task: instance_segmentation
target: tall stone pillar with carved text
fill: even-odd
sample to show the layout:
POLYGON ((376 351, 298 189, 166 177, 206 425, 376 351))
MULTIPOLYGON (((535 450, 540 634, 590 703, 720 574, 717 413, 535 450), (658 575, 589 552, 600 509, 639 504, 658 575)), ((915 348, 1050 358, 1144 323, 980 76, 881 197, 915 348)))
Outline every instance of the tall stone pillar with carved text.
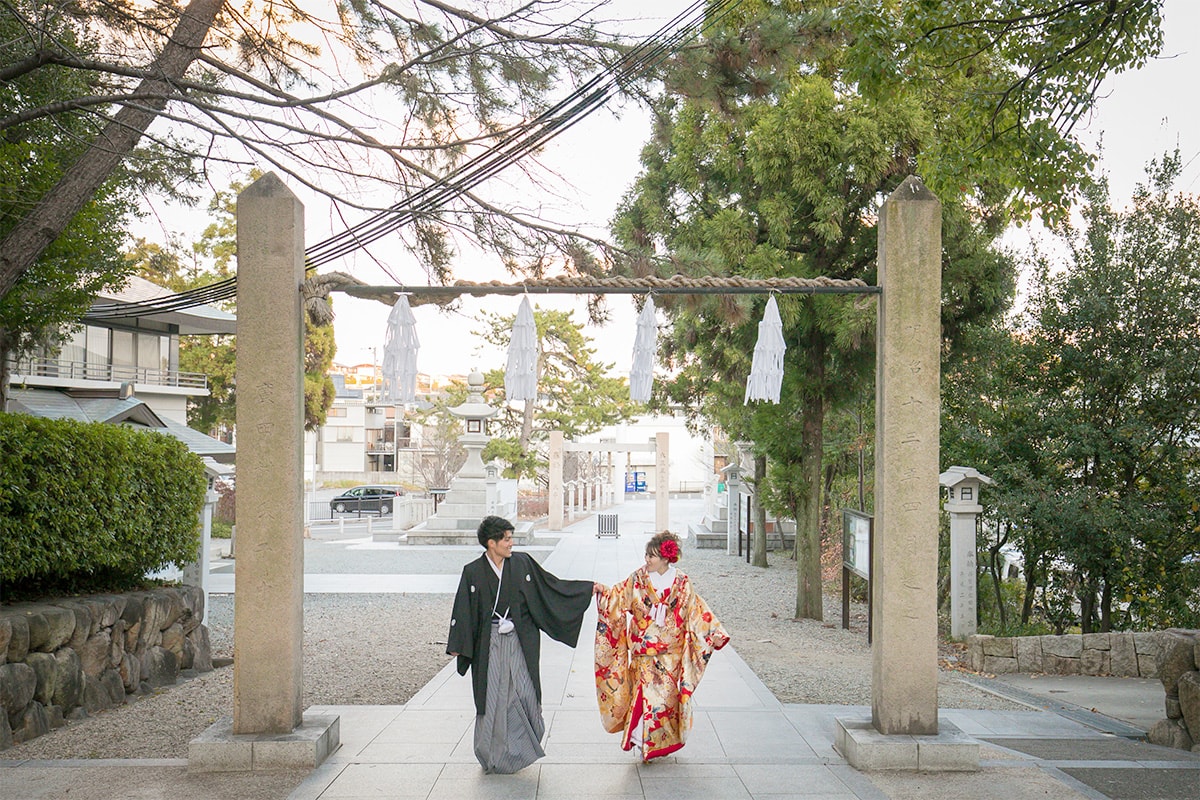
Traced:
POLYGON ((941 207, 937 198, 914 176, 908 177, 887 199, 881 208, 878 231, 878 282, 883 290, 879 301, 877 347, 877 429, 875 483, 875 532, 871 575, 874 604, 873 637, 872 725, 881 734, 932 735, 938 733, 936 592, 938 555, 941 232, 941 207))
POLYGON ((302 723, 303 547, 303 362, 304 324, 300 288, 304 280, 304 216, 302 204, 275 174, 267 174, 239 194, 237 213, 238 280, 237 327, 238 535, 234 632, 234 734, 289 733, 302 723))

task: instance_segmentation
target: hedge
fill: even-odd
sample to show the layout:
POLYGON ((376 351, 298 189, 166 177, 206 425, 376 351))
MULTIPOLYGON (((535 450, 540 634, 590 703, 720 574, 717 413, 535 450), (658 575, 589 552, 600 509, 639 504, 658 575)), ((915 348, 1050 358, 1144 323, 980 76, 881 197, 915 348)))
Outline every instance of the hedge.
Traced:
POLYGON ((143 576, 172 562, 182 564, 194 561, 199 543, 199 515, 207 488, 202 461, 178 440, 156 432, 120 425, 48 419, 20 414, 0 413, 0 597, 7 599, 41 592, 133 589, 145 582, 143 576))

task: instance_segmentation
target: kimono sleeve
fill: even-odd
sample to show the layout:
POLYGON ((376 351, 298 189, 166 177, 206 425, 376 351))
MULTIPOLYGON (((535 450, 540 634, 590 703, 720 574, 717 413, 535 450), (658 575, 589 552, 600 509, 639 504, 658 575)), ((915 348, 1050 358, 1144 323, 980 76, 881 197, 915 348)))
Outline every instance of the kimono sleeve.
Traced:
POLYGON ((598 706, 602 724, 609 733, 622 731, 629 713, 634 682, 629 663, 628 624, 628 613, 633 601, 632 577, 611 587, 600 597, 595 644, 595 680, 598 706))
POLYGON ((523 560, 527 571, 520 587, 528 611, 538 628, 555 640, 573 647, 577 644, 584 615, 592 598, 593 582, 587 581, 560 579, 544 569, 533 558, 526 555, 523 560))
POLYGON ((464 569, 455 598, 447 641, 447 654, 458 653, 456 669, 460 675, 465 675, 474 657, 475 641, 475 612, 469 577, 464 569))

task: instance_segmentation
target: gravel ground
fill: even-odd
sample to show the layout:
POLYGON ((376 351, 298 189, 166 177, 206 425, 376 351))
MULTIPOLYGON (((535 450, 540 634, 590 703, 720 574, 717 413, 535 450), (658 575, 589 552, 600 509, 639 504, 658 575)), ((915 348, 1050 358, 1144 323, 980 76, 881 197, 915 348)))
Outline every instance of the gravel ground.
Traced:
MULTIPOLYGON (((755 568, 721 552, 687 548, 680 563, 731 634, 733 647, 782 702, 870 705, 871 659, 866 640, 866 608, 860 604, 852 608, 852 629, 841 630, 840 595, 825 597, 825 622, 794 620, 795 562, 772 552, 768 569, 755 568)), ((447 663, 444 638, 453 596, 446 594, 309 594, 305 596, 304 705, 323 704, 391 705, 405 703, 447 663)), ((232 668, 225 666, 1 752, 2 759, 115 758, 186 758, 188 742, 220 717, 232 714, 232 668)), ((310 546, 310 565, 327 558, 329 571, 389 572, 379 560, 382 551, 347 549, 344 543, 317 542, 310 546), (374 564, 370 570, 356 566, 360 562, 374 564)), ((956 680, 954 671, 942 669, 939 685, 939 705, 953 708, 1024 709, 956 680)), ((232 657, 233 597, 216 594, 211 598, 208 621, 214 657, 232 657)), ((391 571, 456 574, 476 550, 415 553, 422 570, 409 561, 391 571)))

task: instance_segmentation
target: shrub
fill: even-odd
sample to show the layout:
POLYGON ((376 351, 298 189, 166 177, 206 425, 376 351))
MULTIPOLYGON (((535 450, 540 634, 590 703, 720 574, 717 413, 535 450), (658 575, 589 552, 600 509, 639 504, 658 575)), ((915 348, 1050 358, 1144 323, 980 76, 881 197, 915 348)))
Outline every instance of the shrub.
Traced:
POLYGON ((203 463, 179 441, 158 433, 124 426, 0 413, 0 587, 6 599, 40 593, 127 589, 143 585, 145 574, 173 562, 181 564, 194 560, 199 541, 199 515, 206 492, 203 463))

